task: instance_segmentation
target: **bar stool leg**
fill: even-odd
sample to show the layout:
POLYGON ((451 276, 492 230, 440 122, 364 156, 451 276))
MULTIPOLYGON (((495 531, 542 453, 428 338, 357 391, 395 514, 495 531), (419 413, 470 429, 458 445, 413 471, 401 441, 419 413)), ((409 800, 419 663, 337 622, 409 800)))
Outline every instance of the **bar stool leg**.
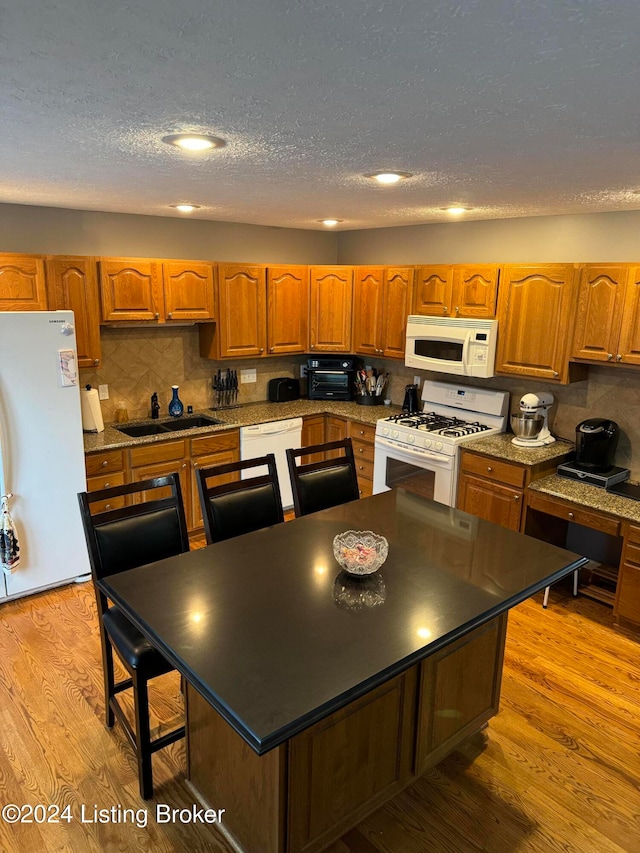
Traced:
POLYGON ((578 593, 579 573, 579 569, 575 569, 573 575, 573 593, 574 597, 577 597, 578 593))
POLYGON ((142 799, 150 799, 153 795, 152 769, 151 760, 152 754, 151 749, 149 715, 147 681, 138 677, 138 672, 133 672, 133 690, 135 714, 137 756, 140 792, 142 799))
POLYGON ((107 728, 112 728, 115 721, 114 713, 111 704, 111 700, 115 693, 115 678, 114 671, 113 650, 111 645, 104 633, 104 629, 100 628, 103 633, 101 638, 102 644, 102 656, 104 685, 105 707, 105 724, 107 728))
POLYGON ((543 608, 547 608, 548 604, 549 597, 550 591, 550 586, 546 586, 544 593, 543 602, 543 608))

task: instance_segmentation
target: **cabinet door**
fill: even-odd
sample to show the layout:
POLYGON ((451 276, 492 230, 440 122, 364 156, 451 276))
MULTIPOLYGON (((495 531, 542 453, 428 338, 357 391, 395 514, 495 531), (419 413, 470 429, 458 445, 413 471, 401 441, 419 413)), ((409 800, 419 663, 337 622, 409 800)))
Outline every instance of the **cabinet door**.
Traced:
POLYGON ((632 267, 628 279, 624 304, 621 331, 616 356, 616 361, 629 364, 640 364, 640 267, 632 267))
POLYGON ((16 254, 0 254, 0 310, 7 311, 47 310, 47 298, 43 256, 16 254))
POLYGON ((101 259, 99 263, 100 273, 100 292, 103 321, 136 321, 141 320, 164 321, 164 307, 162 289, 161 264, 153 260, 141 259, 101 259))
POLYGON ((495 523, 512 530, 519 531, 521 522, 523 498, 522 491, 488 481, 462 472, 459 479, 457 504, 460 509, 488 521, 495 523))
POLYGON ((456 266, 454 276, 453 317, 490 318, 495 318, 498 286, 499 267, 494 265, 480 265, 468 266, 456 266))
POLYGON ((568 346, 571 330, 571 315, 574 273, 572 265, 559 265, 531 266, 507 265, 502 276, 499 294, 499 327, 496 360, 496 373, 535 377, 558 382, 568 381, 568 346))
MULTIPOLYGON (((177 472, 179 476, 187 527, 191 516, 190 485, 190 479, 189 464, 187 459, 160 461, 130 469, 130 482, 134 483, 149 479, 168 475, 177 472)), ((150 495, 155 498, 170 497, 170 489, 155 489, 150 495)), ((133 498, 133 503, 139 503, 146 498, 143 492, 133 498)))
MULTIPOLYGON (((325 415, 304 417, 302 428, 301 446, 303 447, 325 443, 325 415)), ((314 461, 319 461, 325 457, 319 454, 313 457, 309 456, 305 456, 301 457, 301 464, 307 464, 314 461)))
POLYGON ((162 263, 166 320, 214 320, 214 302, 213 265, 208 263, 198 263, 186 261, 173 261, 162 263))
POLYGON ((351 331, 353 280, 353 270, 348 267, 312 267, 310 271, 310 349, 314 351, 337 352, 351 352, 351 331))
POLYGON ((586 265, 581 268, 575 324, 571 354, 573 358, 587 359, 593 361, 613 361, 618 351, 618 344, 627 279, 629 275, 629 268, 624 265, 586 265))
MULTIPOLYGON (((413 269, 409 267, 390 267, 385 270, 383 295, 382 330, 381 341, 382 353, 385 357, 396 358, 404 360, 405 356, 406 329, 407 319, 410 312, 413 277, 413 269)), ((357 311, 358 303, 356 299, 355 304, 357 311)))
POLYGON ((353 352, 369 355, 381 355, 383 345, 381 332, 382 326, 383 302, 383 289, 384 269, 379 267, 358 267, 355 271, 353 308, 353 352))
POLYGON ((281 266, 267 268, 267 345, 269 354, 294 353, 305 353, 308 348, 308 324, 309 302, 308 269, 303 266, 281 266))
MULTIPOLYGON (((230 449, 209 455, 198 457, 192 460, 191 471, 191 513, 188 519, 189 530, 201 529, 204 525, 199 494, 197 470, 227 464, 238 460, 238 451, 230 449)), ((221 485, 239 480, 239 472, 234 472, 229 474, 220 476, 211 481, 213 485, 221 485)))
POLYGON ((260 356, 264 354, 266 334, 266 281, 265 266, 228 265, 220 265, 218 271, 218 326, 220 357, 243 356, 260 356))
POLYGON ((452 312, 454 268, 450 265, 434 265, 416 267, 413 307, 413 313, 420 315, 449 316, 452 312))
MULTIPOLYGON (((327 443, 344 439, 347 434, 347 420, 332 416, 326 416, 325 425, 325 440, 327 443)), ((340 452, 334 451, 326 454, 326 458, 330 459, 339 456, 340 452)))
POLYGON ((49 306, 51 310, 69 309, 74 311, 78 365, 82 368, 98 367, 101 360, 99 300, 95 258, 78 257, 52 256, 46 260, 46 276, 49 306))

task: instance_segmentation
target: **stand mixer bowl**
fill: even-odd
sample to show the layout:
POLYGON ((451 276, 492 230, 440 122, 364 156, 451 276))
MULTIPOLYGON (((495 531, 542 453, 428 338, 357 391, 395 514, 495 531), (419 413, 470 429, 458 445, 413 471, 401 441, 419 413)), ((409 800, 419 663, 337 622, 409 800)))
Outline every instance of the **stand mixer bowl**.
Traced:
POLYGON ((538 414, 532 413, 516 413, 511 415, 511 424, 513 432, 518 438, 535 440, 542 430, 545 422, 544 417, 538 414))

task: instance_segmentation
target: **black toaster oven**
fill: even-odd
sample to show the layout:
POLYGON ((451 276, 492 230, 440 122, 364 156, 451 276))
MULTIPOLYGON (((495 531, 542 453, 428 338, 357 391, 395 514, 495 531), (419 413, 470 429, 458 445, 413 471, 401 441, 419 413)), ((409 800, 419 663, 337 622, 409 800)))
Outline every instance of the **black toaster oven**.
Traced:
POLYGON ((347 356, 314 356, 309 358, 307 363, 308 395, 309 399, 330 400, 353 400, 354 376, 356 367, 354 358, 347 356))

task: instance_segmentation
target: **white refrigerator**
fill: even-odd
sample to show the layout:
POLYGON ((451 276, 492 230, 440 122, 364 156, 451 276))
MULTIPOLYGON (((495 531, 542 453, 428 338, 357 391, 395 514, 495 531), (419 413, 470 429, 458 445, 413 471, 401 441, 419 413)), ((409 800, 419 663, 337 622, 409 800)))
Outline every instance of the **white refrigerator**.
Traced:
POLYGON ((12 575, 0 570, 0 599, 13 598, 86 577, 90 570, 76 493, 86 489, 82 426, 73 311, 32 312, 0 312, 0 495, 13 494, 9 506, 18 536, 20 563, 12 575))

